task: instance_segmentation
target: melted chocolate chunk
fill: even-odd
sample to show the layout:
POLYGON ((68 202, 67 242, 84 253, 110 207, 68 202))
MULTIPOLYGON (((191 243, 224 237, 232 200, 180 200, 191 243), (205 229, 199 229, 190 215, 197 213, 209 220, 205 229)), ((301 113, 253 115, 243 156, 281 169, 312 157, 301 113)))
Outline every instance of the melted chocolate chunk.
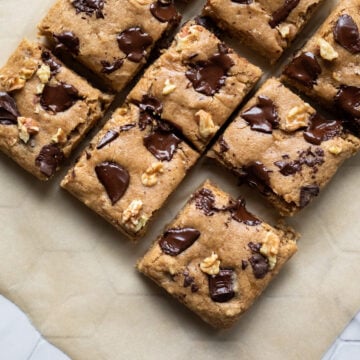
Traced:
POLYGON ((207 61, 200 61, 195 64, 189 64, 192 68, 185 73, 186 77, 190 80, 195 90, 210 97, 220 90, 222 86, 224 86, 228 71, 235 64, 228 54, 229 49, 223 44, 218 45, 219 52, 210 57, 207 61))
POLYGON ((248 246, 253 253, 259 253, 262 246, 262 244, 260 243, 256 243, 250 242, 249 241, 248 246))
POLYGON ((252 267, 255 278, 260 279, 264 278, 269 271, 269 264, 268 259, 261 254, 260 253, 256 253, 249 258, 249 261, 252 267))
POLYGON ((280 173, 285 176, 289 176, 301 171, 302 169, 302 164, 300 161, 296 160, 291 162, 288 162, 281 160, 279 161, 274 162, 274 165, 278 167, 280 169, 280 173))
POLYGON ((107 61, 101 61, 102 68, 101 72, 106 74, 110 74, 117 70, 121 68, 124 62, 124 60, 122 59, 116 59, 115 61, 111 63, 107 61))
POLYGON ((53 36, 57 44, 55 48, 55 50, 69 51, 71 53, 76 56, 79 55, 80 47, 80 41, 79 39, 73 32, 69 31, 65 31, 65 32, 58 34, 53 34, 53 36))
POLYGON ((358 26, 350 15, 344 14, 339 17, 337 22, 333 30, 334 37, 337 43, 338 43, 344 48, 350 52, 355 54, 360 52, 360 39, 358 26))
POLYGON ((249 186, 255 188, 264 195, 268 195, 271 193, 270 184, 269 172, 272 172, 266 168, 261 162, 257 161, 243 168, 243 173, 242 178, 247 182, 249 186))
POLYGON ((230 148, 229 146, 222 135, 219 140, 220 152, 221 153, 227 152, 230 148))
POLYGON ((149 135, 145 137, 143 141, 144 145, 158 160, 163 161, 170 161, 173 157, 176 151, 178 146, 182 141, 174 134, 169 132, 163 131, 158 129, 154 131, 149 135))
POLYGON ((221 31, 210 17, 206 16, 198 16, 194 18, 195 23, 209 30, 214 33, 217 37, 219 37, 221 33, 221 31))
POLYGON ((310 52, 306 52, 293 59, 291 63, 284 69, 284 74, 290 78, 298 81, 307 87, 311 87, 315 84, 319 74, 321 73, 321 68, 314 54, 310 52))
POLYGON ((360 116, 360 88, 352 86, 341 85, 335 98, 336 105, 353 117, 358 119, 360 116))
POLYGON ((265 95, 258 96, 257 105, 252 107, 240 115, 250 124, 251 129, 257 131, 265 133, 271 134, 273 129, 278 127, 279 123, 279 119, 277 111, 275 106, 272 100, 265 95))
POLYGON ((44 63, 50 67, 51 74, 53 75, 57 74, 60 70, 62 66, 62 65, 55 60, 51 55, 49 51, 44 50, 41 55, 41 58, 44 63))
POLYGON ((20 115, 15 101, 8 93, 4 92, 0 92, 0 125, 16 125, 17 123, 17 119, 20 115))
POLYGON ((234 277, 235 275, 233 270, 225 270, 221 270, 217 275, 211 275, 207 278, 209 278, 209 288, 210 296, 213 301, 223 303, 221 302, 226 302, 230 300, 234 297, 235 293, 233 287, 234 277))
POLYGON ((242 270, 245 270, 248 266, 248 262, 246 260, 242 260, 241 265, 242 270))
POLYGON ((40 98, 40 103, 43 108, 48 111, 55 112, 53 113, 63 112, 67 110, 74 105, 76 101, 80 99, 77 89, 71 85, 65 83, 61 83, 52 86, 46 83, 40 98))
POLYGON ((100 141, 96 148, 99 150, 100 149, 104 147, 108 144, 112 142, 114 140, 119 136, 119 132, 118 132, 114 130, 110 130, 106 132, 106 133, 100 141))
POLYGON ((318 186, 316 185, 309 185, 301 188, 300 193, 300 207, 302 208, 308 205, 312 199, 314 197, 318 196, 320 190, 318 186))
POLYGON ((152 15, 161 22, 178 22, 180 19, 179 15, 176 9, 172 0, 159 0, 150 5, 150 10, 152 15))
POLYGON ((203 188, 198 191, 194 194, 195 204, 196 208, 203 211, 205 215, 209 216, 213 215, 216 210, 215 203, 215 197, 212 191, 208 189, 204 188, 203 188))
POLYGON ((140 62, 147 54, 147 48, 153 43, 153 39, 149 34, 145 32, 139 27, 132 27, 125 30, 117 35, 117 39, 118 45, 121 51, 122 51, 126 54, 128 59, 133 62, 140 62))
POLYGON ((235 202, 234 202, 228 206, 228 210, 230 210, 231 214, 231 216, 234 220, 238 222, 243 223, 249 226, 254 226, 258 225, 262 222, 252 214, 248 211, 247 212, 245 199, 240 198, 235 202))
POLYGON ((241 4, 245 4, 247 5, 252 3, 254 1, 252 0, 230 0, 233 2, 241 4))
POLYGON ((171 256, 177 256, 188 248, 199 238, 200 234, 198 230, 191 228, 181 228, 179 229, 170 229, 166 231, 159 241, 159 245, 164 253, 171 256))
POLYGON ((304 131, 303 135, 306 141, 312 144, 318 145, 322 142, 330 139, 341 134, 342 130, 341 122, 338 120, 327 120, 318 114, 311 115, 310 122, 308 128, 304 131))
POLYGON ((76 10, 76 14, 82 12, 87 14, 85 15, 92 16, 95 12, 96 18, 104 18, 104 15, 102 11, 104 7, 104 0, 73 0, 72 3, 76 10))
POLYGON ((124 194, 129 186, 130 176, 128 172, 125 168, 118 164, 114 162, 107 161, 96 165, 95 170, 98 179, 104 187, 111 201, 112 205, 116 204, 124 194))
POLYGON ((62 151, 57 144, 50 144, 43 146, 35 160, 35 165, 40 168, 40 172, 46 176, 51 177, 64 159, 64 155, 62 151))
POLYGON ((272 14, 272 19, 269 23, 269 24, 273 29, 286 19, 294 8, 298 5, 300 0, 285 0, 284 4, 272 14))

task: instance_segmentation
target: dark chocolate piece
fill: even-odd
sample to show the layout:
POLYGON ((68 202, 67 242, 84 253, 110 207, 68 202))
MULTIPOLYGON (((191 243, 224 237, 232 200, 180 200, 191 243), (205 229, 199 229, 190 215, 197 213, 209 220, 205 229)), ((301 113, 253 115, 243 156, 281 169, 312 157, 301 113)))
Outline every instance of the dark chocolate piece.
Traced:
POLYGON ((360 52, 360 41, 359 30, 357 25, 351 16, 346 14, 342 14, 338 19, 333 31, 334 38, 336 42, 351 53, 355 54, 360 52))
POLYGON ((269 24, 273 29, 286 19, 294 8, 298 5, 300 0, 285 0, 284 4, 272 14, 272 19, 269 23, 269 24))
POLYGON ((0 92, 0 125, 16 125, 17 123, 17 119, 20 115, 15 101, 8 93, 4 92, 0 92))
POLYGON ((260 95, 257 100, 257 104, 249 109, 240 115, 250 124, 251 129, 257 131, 265 133, 271 134, 273 129, 278 127, 279 123, 279 119, 277 111, 275 106, 272 100, 266 96, 260 95))
POLYGON ((99 150, 100 149, 104 147, 108 144, 112 142, 114 140, 119 136, 119 132, 118 132, 114 130, 110 130, 106 132, 106 133, 100 141, 96 148, 99 150))
POLYGON ((63 50, 68 51, 72 54, 76 56, 79 55, 80 49, 80 41, 79 39, 73 32, 69 31, 65 31, 65 32, 58 34, 53 34, 53 36, 57 44, 56 45, 55 50, 63 50))
POLYGON ((242 270, 245 270, 248 266, 248 262, 246 260, 242 260, 241 265, 242 270))
POLYGON ((254 1, 252 0, 231 0, 231 1, 236 3, 243 4, 247 5, 252 3, 254 1))
POLYGON ((223 269, 216 275, 211 275, 207 278, 209 278, 209 288, 210 296, 213 301, 223 303, 221 302, 226 302, 230 300, 234 297, 235 293, 233 287, 234 277, 235 275, 233 270, 223 269))
POLYGON ((166 231, 159 241, 159 245, 164 253, 171 256, 176 256, 178 255, 187 249, 199 238, 200 234, 198 230, 191 228, 182 228, 178 229, 170 229, 166 231))
POLYGON ((307 87, 311 87, 315 84, 319 74, 321 73, 321 68, 314 54, 310 52, 305 52, 300 55, 292 60, 287 66, 284 71, 284 74, 290 78, 298 81, 307 87))
POLYGON ((170 161, 173 157, 181 141, 175 134, 157 129, 143 139, 144 146, 160 161, 170 161))
POLYGON ((139 27, 132 27, 125 30, 117 35, 117 39, 118 45, 121 51, 122 51, 126 54, 128 59, 133 62, 140 62, 147 54, 147 48, 153 43, 153 39, 149 34, 145 32, 139 27))
POLYGON ((222 134, 219 139, 220 153, 222 153, 227 152, 230 148, 226 141, 225 140, 222 134))
POLYGON ((254 253, 259 253, 262 246, 262 244, 261 243, 257 243, 249 242, 248 245, 249 249, 254 253))
POLYGON ((116 59, 111 63, 107 61, 101 61, 102 68, 101 72, 106 74, 110 74, 119 69, 122 67, 124 60, 122 59, 116 59))
POLYGON ((92 16, 95 12, 96 18, 104 18, 104 15, 102 11, 104 7, 104 0, 73 0, 72 3, 76 10, 76 14, 82 12, 87 14, 85 15, 92 16))
POLYGON ((356 118, 360 118, 360 88, 352 86, 341 85, 336 96, 335 97, 335 101, 336 105, 353 117, 356 118))
POLYGON ((56 85, 46 84, 41 95, 40 99, 40 103, 42 107, 46 110, 56 113, 63 112, 67 110, 74 105, 76 101, 80 99, 77 89, 71 85, 64 83, 60 83, 56 85))
POLYGON ((198 16, 194 18, 195 23, 209 30, 214 33, 217 37, 220 37, 221 33, 221 31, 219 28, 211 18, 207 16, 198 16))
POLYGON ((50 144, 43 146, 35 160, 35 165, 40 168, 40 172, 46 176, 51 177, 64 159, 64 155, 62 151, 57 144, 50 144))
POLYGON ((118 164, 110 161, 106 161, 97 165, 95 169, 96 174, 99 180, 104 187, 111 201, 112 205, 116 204, 124 194, 129 186, 130 176, 128 172, 125 168, 118 164))
POLYGON ((269 264, 268 259, 261 254, 259 253, 255 253, 248 259, 252 267, 255 278, 260 279, 264 278, 269 271, 269 264))
POLYGON ((44 63, 50 67, 51 75, 53 75, 57 74, 60 70, 62 66, 62 65, 55 60, 51 55, 49 51, 44 50, 41 55, 41 58, 44 63))
POLYGON ((318 114, 311 115, 310 122, 308 128, 304 131, 303 135, 306 141, 312 144, 318 145, 322 142, 330 139, 341 134, 342 130, 341 122, 338 120, 327 120, 318 114))
POLYGON ((157 0, 157 1, 152 4, 151 3, 150 10, 152 15, 161 22, 177 22, 181 19, 172 0, 157 0))
POLYGON ((209 216, 213 215, 216 210, 215 205, 215 197, 212 191, 208 189, 204 188, 203 188, 198 191, 194 194, 195 204, 196 208, 203 211, 205 215, 209 216))
POLYGON ((218 45, 219 52, 210 57, 207 61, 200 61, 194 64, 189 64, 192 68, 186 72, 186 76, 191 82, 195 90, 210 97, 220 90, 222 86, 224 86, 228 71, 235 64, 228 54, 229 50, 223 43, 218 45))
POLYGON ((285 176, 289 176, 301 171, 302 169, 302 164, 301 162, 297 160, 288 162, 286 161, 281 160, 279 161, 274 162, 274 165, 278 167, 280 169, 280 173, 285 176))
POLYGON ((308 205, 312 199, 314 197, 318 196, 320 190, 318 186, 316 185, 310 185, 306 186, 303 186, 300 191, 300 207, 302 208, 308 205))
POLYGON ((228 210, 230 210, 231 214, 231 216, 234 220, 238 222, 243 223, 249 226, 255 226, 261 224, 261 221, 252 214, 248 211, 247 212, 245 199, 241 198, 240 198, 235 202, 233 203, 228 206, 228 210))
POLYGON ((242 177, 248 184, 251 187, 258 189, 258 191, 264 195, 268 195, 271 193, 270 184, 269 172, 272 172, 266 168, 261 162, 257 161, 243 168, 243 172, 242 177))

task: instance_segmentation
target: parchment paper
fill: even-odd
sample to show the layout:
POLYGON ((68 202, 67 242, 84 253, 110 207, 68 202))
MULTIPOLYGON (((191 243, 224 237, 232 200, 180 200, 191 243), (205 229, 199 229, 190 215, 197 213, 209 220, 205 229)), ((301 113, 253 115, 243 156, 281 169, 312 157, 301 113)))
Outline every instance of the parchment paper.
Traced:
MULTIPOLYGON (((249 190, 238 188, 234 178, 208 160, 202 160, 172 197, 153 225, 151 233, 137 245, 132 245, 108 224, 58 187, 65 169, 50 183, 42 184, 4 156, 0 156, 0 292, 21 307, 44 336, 75 360, 130 359, 257 359, 319 359, 338 334, 360 307, 360 228, 359 155, 346 163, 329 186, 313 204, 290 222, 303 235, 299 243, 299 252, 254 306, 233 329, 223 332, 212 330, 169 296, 135 271, 134 265, 166 223, 173 217, 189 195, 208 176, 235 196, 241 193, 247 196, 249 207, 268 220, 275 221, 272 209, 249 190)), ((4 63, 23 36, 35 38, 35 27, 53 0, 0 0, 0 63, 4 63)), ((305 31, 307 37, 326 16, 336 1, 328 0, 305 31)), ((202 0, 194 0, 185 6, 186 18, 198 12, 203 4, 202 0)), ((235 48, 269 73, 275 73, 265 63, 240 47, 235 48)), ((298 48, 303 40, 299 39, 292 49, 298 48)))

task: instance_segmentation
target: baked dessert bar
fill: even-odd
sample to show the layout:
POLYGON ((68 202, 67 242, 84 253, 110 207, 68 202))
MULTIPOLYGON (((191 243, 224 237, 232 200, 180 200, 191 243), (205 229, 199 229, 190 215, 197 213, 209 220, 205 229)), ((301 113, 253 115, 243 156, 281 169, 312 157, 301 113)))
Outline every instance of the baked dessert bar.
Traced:
POLYGON ((156 114, 161 112, 161 103, 150 97, 146 97, 139 106, 130 104, 117 110, 82 155, 75 166, 68 173, 61 183, 62 186, 129 237, 133 239, 139 238, 145 233, 147 225, 164 203, 168 197, 176 188, 189 170, 195 163, 199 155, 177 136, 168 125, 162 123, 156 114))
POLYGON ((219 27, 226 31, 228 31, 242 42, 274 63, 291 43, 307 22, 322 0, 275 0, 271 1, 267 0, 208 0, 203 11, 204 15, 209 16, 214 20, 219 27))
POLYGON ((297 235, 290 228, 275 229, 246 210, 244 199, 235 200, 207 180, 192 196, 189 201, 137 265, 139 270, 215 328, 226 328, 232 326, 241 314, 245 312, 261 294, 273 278, 297 250, 296 243, 297 235))
POLYGON ((360 0, 341 0, 337 6, 321 27, 285 68, 282 80, 302 91, 323 105, 338 112, 344 119, 344 125, 356 134, 360 136, 360 112, 359 108, 360 100, 360 37, 359 33, 360 19, 360 0))
POLYGON ((159 39, 178 25, 181 18, 172 1, 158 0, 98 0, 94 1, 82 0, 58 0, 39 25, 40 33, 45 36, 54 44, 56 49, 64 51, 70 54, 91 70, 116 91, 121 91, 146 62, 151 50, 159 39))
POLYGON ((202 150, 232 113, 255 84, 261 76, 261 70, 238 55, 204 27, 193 22, 184 25, 176 36, 172 45, 147 71, 127 97, 127 102, 140 103, 145 95, 157 98, 164 105, 161 117, 178 129, 197 149, 202 150))
POLYGON ((64 158, 69 156, 73 149, 86 133, 103 115, 113 97, 94 88, 85 80, 68 69, 45 48, 39 44, 23 40, 0 72, 0 149, 25 169, 42 180, 46 180, 52 176, 59 167, 64 158))
POLYGON ((327 120, 320 115, 310 106, 293 93, 276 79, 269 79, 245 106, 213 147, 209 155, 214 157, 243 180, 259 191, 279 210, 282 215, 292 215, 307 205, 331 179, 343 161, 358 151, 360 146, 360 140, 344 130, 340 120, 327 120))

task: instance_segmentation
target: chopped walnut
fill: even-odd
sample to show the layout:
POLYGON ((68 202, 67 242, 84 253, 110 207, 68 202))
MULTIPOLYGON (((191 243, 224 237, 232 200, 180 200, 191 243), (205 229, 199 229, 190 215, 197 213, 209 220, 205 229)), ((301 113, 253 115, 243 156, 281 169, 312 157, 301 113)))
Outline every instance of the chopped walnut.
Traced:
POLYGON ((164 167, 163 163, 159 162, 155 163, 153 163, 142 175, 141 180, 143 185, 149 187, 151 187, 157 184, 158 180, 158 176, 164 172, 164 167))
POLYGON ((329 147, 329 152, 334 155, 338 155, 342 152, 342 148, 340 146, 334 145, 329 147))
POLYGON ((164 89, 163 87, 162 94, 164 95, 168 95, 173 92, 176 88, 176 85, 172 83, 171 82, 169 79, 166 79, 164 89))
POLYGON ((280 34, 283 39, 287 39, 289 36, 291 32, 290 29, 290 25, 279 25, 277 28, 280 34))
POLYGON ((51 70, 49 66, 44 64, 43 63, 37 71, 36 74, 40 80, 42 84, 44 84, 48 83, 51 76, 51 70))
POLYGON ((67 137, 65 132, 62 128, 58 128, 57 132, 53 137, 52 135, 51 141, 54 143, 59 143, 57 144, 65 143, 67 139, 67 137))
POLYGON ((330 43, 329 43, 325 40, 321 38, 320 38, 318 42, 320 50, 320 54, 322 58, 326 60, 331 61, 335 60, 339 55, 331 45, 330 43))
POLYGON ((284 129, 282 130, 289 131, 295 131, 302 127, 306 127, 308 124, 308 122, 310 115, 314 113, 314 111, 310 106, 309 104, 305 103, 302 105, 293 107, 288 113, 285 120, 284 129))
POLYGON ((206 139, 215 134, 219 128, 219 126, 215 125, 212 119, 212 115, 207 112, 203 110, 199 110, 195 115, 198 121, 199 125, 199 133, 202 138, 206 139))
POLYGON ((220 259, 219 261, 218 256, 216 253, 212 252, 211 256, 208 257, 204 259, 200 265, 200 267, 201 271, 209 275, 217 275, 220 271, 220 259))
POLYGON ((39 133, 39 126, 38 122, 31 118, 23 117, 18 117, 17 119, 18 123, 19 137, 25 144, 29 141, 31 135, 35 135, 39 133))
POLYGON ((269 232, 266 237, 262 244, 262 246, 260 249, 260 253, 268 258, 270 271, 271 270, 275 267, 277 260, 277 256, 279 249, 280 241, 279 237, 275 234, 271 232, 269 232))
POLYGON ((143 202, 140 200, 133 200, 125 211, 123 212, 122 217, 122 221, 125 227, 132 230, 136 232, 140 231, 145 225, 148 220, 149 219, 145 216, 140 214, 142 210, 143 206, 143 202))
POLYGON ((197 40, 202 29, 200 26, 193 26, 189 28, 183 28, 178 34, 175 39, 176 43, 176 51, 181 52, 182 50, 187 48, 189 43, 191 43, 197 40))
POLYGON ((38 95, 42 94, 43 90, 44 90, 45 84, 41 83, 37 85, 36 90, 36 95, 38 95))

